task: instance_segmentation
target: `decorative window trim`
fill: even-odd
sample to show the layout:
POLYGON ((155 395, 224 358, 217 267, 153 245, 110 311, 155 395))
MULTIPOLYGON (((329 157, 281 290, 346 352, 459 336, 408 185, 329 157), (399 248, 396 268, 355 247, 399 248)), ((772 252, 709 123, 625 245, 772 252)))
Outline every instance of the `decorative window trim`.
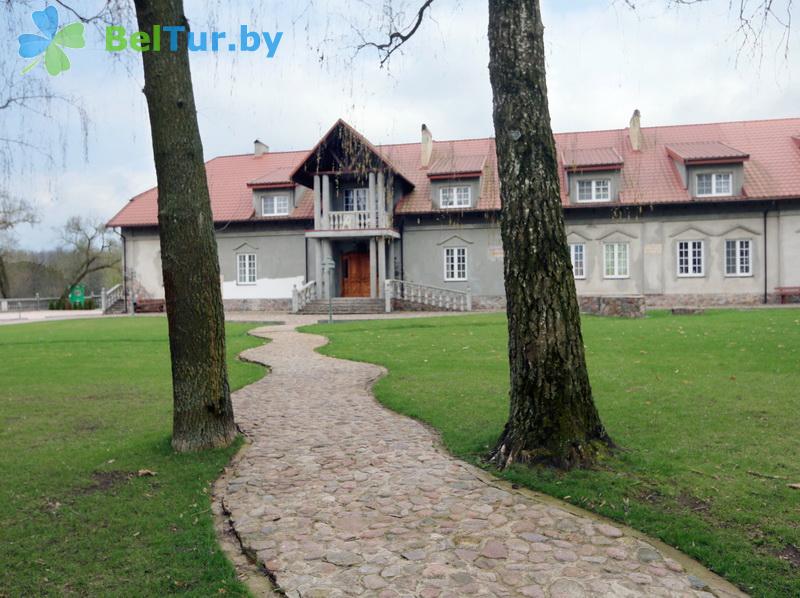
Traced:
POLYGON ((732 196, 734 180, 732 171, 721 171, 717 172, 711 172, 695 173, 695 196, 699 197, 732 196), (701 193, 700 191, 699 176, 711 176, 711 193, 701 193), (718 178, 727 177, 728 181, 728 190, 723 192, 718 191, 718 178))
POLYGON ((468 281, 468 252, 467 247, 445 247, 443 251, 444 276, 444 280, 448 282, 468 281), (459 275, 458 253, 463 253, 463 276, 459 275), (449 267, 449 261, 452 261, 452 268, 449 267))
POLYGON ((611 188, 612 190, 612 183, 611 178, 600 178, 596 179, 578 179, 576 182, 576 201, 579 203, 603 203, 610 202, 612 199, 611 188), (581 183, 590 183, 590 198, 586 199, 581 199, 581 193, 580 191, 581 183), (600 196, 599 189, 601 185, 606 187, 606 192, 603 197, 600 196))
POLYGON ((733 278, 751 277, 754 276, 753 269, 753 248, 754 244, 752 238, 739 238, 735 239, 725 239, 724 246, 724 268, 725 276, 733 278), (729 271, 728 264, 728 249, 729 243, 732 243, 734 248, 734 272, 729 271), (747 244, 747 272, 743 271, 742 264, 742 250, 744 244, 747 244))
POLYGON ((369 192, 368 188, 351 188, 344 190, 343 199, 343 211, 350 212, 359 212, 368 211, 369 197, 369 192))
POLYGON ((586 279, 586 243, 569 243, 570 253, 570 257, 572 265, 574 278, 577 280, 581 280, 586 279), (580 253, 579 268, 576 259, 576 254, 580 253), (580 247, 580 251, 578 251, 578 247, 580 247))
POLYGON ((605 279, 626 279, 630 278, 630 243, 626 242, 609 242, 603 244, 603 273, 605 279), (608 250, 614 251, 614 273, 609 274, 607 269, 608 261, 608 250), (620 273, 623 269, 619 266, 623 265, 620 257, 622 253, 617 247, 625 246, 625 251, 624 274, 620 273))
POLYGON ((447 186, 439 189, 439 204, 442 209, 463 209, 472 207, 472 187, 468 185, 458 185, 456 186, 447 186), (452 193, 451 199, 445 200, 445 192, 452 193))
POLYGON ((270 217, 275 216, 284 216, 289 214, 290 208, 289 196, 284 194, 280 194, 278 195, 263 195, 261 198, 262 216, 270 217), (268 200, 272 200, 273 212, 268 212, 266 204, 268 200), (285 208, 279 211, 278 207, 279 200, 283 200, 279 203, 285 203, 285 208))
POLYGON ((254 253, 238 253, 236 256, 236 278, 237 286, 252 286, 257 284, 257 255, 254 253))
POLYGON ((701 239, 693 239, 691 240, 679 240, 676 244, 676 275, 680 278, 700 278, 705 276, 705 242, 701 239), (681 273, 681 245, 686 244, 686 272, 681 273), (695 265, 694 261, 695 257, 694 253, 696 249, 696 244, 699 244, 700 256, 699 264, 700 268, 699 272, 694 270, 695 265))

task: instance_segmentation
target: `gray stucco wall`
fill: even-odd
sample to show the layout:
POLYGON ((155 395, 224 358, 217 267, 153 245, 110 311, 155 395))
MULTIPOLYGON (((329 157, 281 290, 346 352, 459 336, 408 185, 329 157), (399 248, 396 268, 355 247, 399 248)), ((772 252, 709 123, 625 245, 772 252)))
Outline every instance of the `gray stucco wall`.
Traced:
MULTIPOLYGON (((224 299, 259 298, 291 298, 291 286, 306 279, 306 243, 304 227, 297 225, 286 225, 269 228, 248 225, 238 229, 231 229, 217 233, 218 252, 224 299), (257 283, 251 285, 241 285, 237 283, 237 257, 239 253, 255 254, 257 283)), ((163 298, 164 292, 161 271, 160 248, 156 231, 139 231, 127 228, 124 232, 126 239, 127 266, 135 281, 135 292, 138 296, 163 298)), ((313 243, 308 243, 308 262, 313 264, 314 254, 313 243)))
POLYGON ((421 224, 407 225, 404 229, 402 254, 405 279, 413 282, 462 291, 469 287, 473 294, 492 296, 504 294, 503 283, 503 253, 499 225, 486 223, 461 225, 435 224, 421 224), (445 281, 444 276, 444 251, 445 247, 467 247, 467 281, 445 281))
MULTIPOLYGON (((607 209, 567 210, 566 215, 568 242, 585 244, 586 277, 575 281, 579 296, 645 295, 651 304, 710 302, 760 302, 765 291, 771 296, 776 286, 800 286, 800 202, 783 202, 777 211, 774 205, 726 206, 677 206, 611 218, 607 209), (725 275, 725 239, 751 239, 751 275, 736 277, 725 275), (679 277, 677 270, 677 242, 703 240, 705 271, 700 277, 679 277), (629 277, 621 279, 605 279, 603 268, 603 245, 614 242, 629 243, 629 277), (771 208, 766 219, 766 254, 764 208, 771 208)), ((450 214, 433 217, 404 217, 402 240, 394 241, 394 255, 398 277, 401 266, 405 280, 464 291, 468 286, 476 297, 503 296, 503 250, 498 223, 491 219, 450 214), (467 281, 444 280, 444 248, 464 246, 467 250, 467 281)), ((265 221, 231 226, 217 234, 224 296, 228 298, 290 297, 292 283, 315 278, 314 242, 306 240, 304 234, 309 223, 273 223, 265 221), (236 285, 236 253, 256 253, 258 285, 236 285)), ((125 229, 127 269, 135 277, 133 292, 145 297, 163 297, 159 242, 155 229, 125 229)), ((387 260, 387 277, 392 277, 391 261, 387 260)), ((335 245, 346 249, 346 241, 335 245)))
POLYGON ((792 286, 800 284, 800 269, 796 265, 800 255, 800 209, 792 207, 769 211, 765 223, 763 208, 695 209, 683 205, 669 213, 617 219, 599 218, 573 213, 566 216, 569 243, 584 243, 586 247, 586 279, 576 281, 577 293, 585 295, 605 295, 617 292, 660 296, 750 297, 754 302, 762 298, 765 291, 771 296, 776 286, 792 286), (607 280, 603 274, 603 243, 622 240, 630 244, 630 279, 607 280), (684 277, 678 275, 677 248, 679 241, 703 240, 704 258, 703 276, 684 277), (725 270, 725 240, 749 239, 751 243, 751 274, 744 276, 729 276, 725 270))

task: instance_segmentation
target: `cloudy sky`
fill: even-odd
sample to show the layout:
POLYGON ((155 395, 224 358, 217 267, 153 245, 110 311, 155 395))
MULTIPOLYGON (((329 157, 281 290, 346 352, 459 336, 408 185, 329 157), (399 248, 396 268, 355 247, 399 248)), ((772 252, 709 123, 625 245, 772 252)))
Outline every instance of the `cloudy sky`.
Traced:
MULTIPOLYGON (((193 79, 206 158, 252 151, 252 141, 258 137, 274 150, 308 149, 337 118, 344 117, 375 143, 418 141, 419 125, 425 121, 437 139, 492 136, 491 95, 488 76, 487 11, 485 0, 437 0, 416 37, 382 70, 374 53, 364 52, 352 58, 359 31, 376 32, 381 25, 383 0, 314 0, 295 2, 185 0, 192 29, 238 31, 240 25, 269 32, 284 31, 275 58, 267 59, 263 53, 192 54, 193 79)), ((784 31, 774 22, 760 50, 747 43, 741 52, 736 16, 729 13, 728 0, 709 0, 707 4, 677 9, 664 0, 637 0, 635 11, 620 0, 542 0, 546 31, 549 95, 553 127, 556 132, 625 127, 634 108, 640 108, 644 126, 796 116, 800 113, 800 48, 797 27, 790 38, 788 57, 779 36, 784 31)), ((71 52, 72 69, 52 81, 56 91, 78 97, 90 120, 85 154, 80 122, 75 114, 58 112, 55 121, 26 116, 23 134, 33 142, 53 147, 53 162, 23 155, 4 184, 37 203, 43 220, 37 227, 20 227, 16 234, 21 247, 50 248, 58 240, 54 229, 75 213, 105 219, 117 212, 131 196, 156 184, 139 56, 130 52, 113 58, 105 50, 101 31, 87 31, 87 48, 71 52)), ((4 39, 5 55, 17 55, 16 39, 4 39)), ((395 6, 409 8, 408 21, 414 0, 395 0, 395 6)), ((74 2, 89 12, 98 1, 74 2)), ((71 20, 62 10, 62 22, 71 20)))

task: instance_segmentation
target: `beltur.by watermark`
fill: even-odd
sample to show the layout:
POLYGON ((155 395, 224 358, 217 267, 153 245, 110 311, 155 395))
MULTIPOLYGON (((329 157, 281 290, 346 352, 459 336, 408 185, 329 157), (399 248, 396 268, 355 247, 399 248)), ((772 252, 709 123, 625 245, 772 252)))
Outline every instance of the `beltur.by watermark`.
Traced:
POLYGON ((105 49, 110 52, 119 52, 128 49, 139 52, 177 51, 180 46, 181 36, 186 36, 186 46, 190 52, 212 52, 227 51, 256 52, 260 49, 265 52, 267 58, 274 58, 284 32, 265 32, 251 31, 247 25, 241 25, 237 35, 229 35, 223 31, 200 32, 190 31, 184 26, 173 25, 169 26, 155 25, 151 32, 137 31, 129 34, 123 26, 107 26, 105 34, 105 49))

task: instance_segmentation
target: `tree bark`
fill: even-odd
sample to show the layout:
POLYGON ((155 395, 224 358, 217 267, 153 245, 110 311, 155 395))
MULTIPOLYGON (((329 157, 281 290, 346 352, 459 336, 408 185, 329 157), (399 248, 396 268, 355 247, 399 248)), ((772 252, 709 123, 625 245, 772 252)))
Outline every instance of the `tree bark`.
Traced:
MULTIPOLYGON (((181 34, 179 50, 173 53, 166 45, 161 52, 143 52, 145 84, 144 92, 148 103, 158 187, 158 216, 162 264, 171 354, 174 404, 172 447, 180 453, 230 445, 237 435, 230 395, 225 357, 225 330, 217 250, 202 146, 197 120, 185 33, 181 34)), ((182 0, 134 0, 140 31, 152 32, 154 25, 181 25, 190 30, 184 13, 182 0)))
POLYGON ((543 27, 538 0, 489 0, 490 79, 493 91, 493 114, 502 200, 501 231, 505 251, 504 266, 509 338, 510 384, 510 415, 502 435, 488 459, 502 468, 516 462, 537 462, 564 468, 591 465, 598 450, 612 445, 594 405, 585 359, 579 311, 562 211, 555 144, 551 129, 546 87, 543 27))

